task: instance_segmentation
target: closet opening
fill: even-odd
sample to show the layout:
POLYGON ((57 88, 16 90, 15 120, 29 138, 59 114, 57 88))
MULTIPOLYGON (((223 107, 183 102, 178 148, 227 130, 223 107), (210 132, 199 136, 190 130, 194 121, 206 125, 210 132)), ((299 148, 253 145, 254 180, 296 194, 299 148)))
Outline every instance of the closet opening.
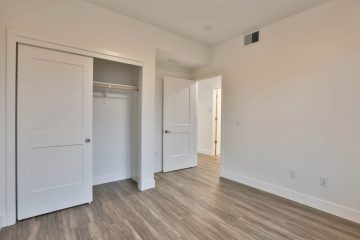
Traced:
POLYGON ((139 126, 139 81, 141 74, 141 67, 137 66, 98 58, 94 58, 93 87, 93 180, 94 185, 102 184, 131 178, 137 182, 138 176, 138 168, 139 134, 138 130, 139 126))
POLYGON ((140 145, 143 135, 142 112, 153 103, 141 103, 143 91, 142 86, 143 71, 142 63, 136 60, 126 59, 115 53, 110 54, 105 51, 75 47, 31 34, 8 30, 7 57, 7 86, 6 90, 7 114, 6 149, 7 153, 6 170, 8 174, 4 177, 7 186, 4 192, 6 199, 6 213, 3 217, 5 225, 15 224, 17 220, 21 220, 71 207, 93 202, 93 185, 126 179, 132 179, 138 182, 139 191, 153 187, 155 183, 147 178, 145 184, 143 178, 144 172, 140 171, 143 147, 140 145), (112 141, 104 142, 103 138, 108 132, 113 137, 112 141), (115 104, 117 98, 121 103, 115 104))

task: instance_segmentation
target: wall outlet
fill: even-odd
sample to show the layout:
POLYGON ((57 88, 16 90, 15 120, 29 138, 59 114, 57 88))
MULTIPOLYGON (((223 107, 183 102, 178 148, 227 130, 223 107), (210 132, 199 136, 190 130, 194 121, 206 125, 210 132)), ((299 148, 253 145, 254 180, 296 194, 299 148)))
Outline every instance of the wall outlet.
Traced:
POLYGON ((289 170, 289 177, 292 179, 296 179, 296 171, 294 170, 289 170))
POLYGON ((328 187, 328 179, 325 177, 320 177, 320 186, 324 187, 328 187))

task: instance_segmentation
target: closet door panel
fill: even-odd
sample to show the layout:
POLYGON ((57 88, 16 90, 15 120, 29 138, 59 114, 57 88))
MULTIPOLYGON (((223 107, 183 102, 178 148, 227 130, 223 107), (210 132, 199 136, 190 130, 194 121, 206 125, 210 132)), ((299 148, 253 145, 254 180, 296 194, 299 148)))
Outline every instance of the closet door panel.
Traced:
POLYGON ((93 62, 92 58, 20 44, 18 48, 18 89, 17 112, 17 152, 18 216, 19 220, 81 204, 92 202, 92 172, 91 143, 84 139, 91 139, 92 119, 92 80, 93 62))

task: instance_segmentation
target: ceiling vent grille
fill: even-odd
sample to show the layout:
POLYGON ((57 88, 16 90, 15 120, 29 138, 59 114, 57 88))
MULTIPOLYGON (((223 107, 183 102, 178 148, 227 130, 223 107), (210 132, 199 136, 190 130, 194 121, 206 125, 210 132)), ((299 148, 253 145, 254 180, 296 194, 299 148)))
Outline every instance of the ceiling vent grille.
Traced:
POLYGON ((254 32, 245 36, 244 38, 245 46, 256 43, 257 42, 260 40, 260 35, 259 31, 255 31, 257 32, 254 32))

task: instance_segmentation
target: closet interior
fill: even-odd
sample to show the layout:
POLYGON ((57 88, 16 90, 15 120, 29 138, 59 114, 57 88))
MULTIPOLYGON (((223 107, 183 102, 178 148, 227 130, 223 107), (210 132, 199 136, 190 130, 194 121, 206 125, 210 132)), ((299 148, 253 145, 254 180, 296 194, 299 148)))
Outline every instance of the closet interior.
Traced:
POLYGON ((139 80, 141 71, 141 67, 103 59, 94 58, 93 75, 93 175, 94 185, 95 185, 132 178, 136 181, 138 176, 137 168, 138 158, 138 145, 139 103, 139 80))

